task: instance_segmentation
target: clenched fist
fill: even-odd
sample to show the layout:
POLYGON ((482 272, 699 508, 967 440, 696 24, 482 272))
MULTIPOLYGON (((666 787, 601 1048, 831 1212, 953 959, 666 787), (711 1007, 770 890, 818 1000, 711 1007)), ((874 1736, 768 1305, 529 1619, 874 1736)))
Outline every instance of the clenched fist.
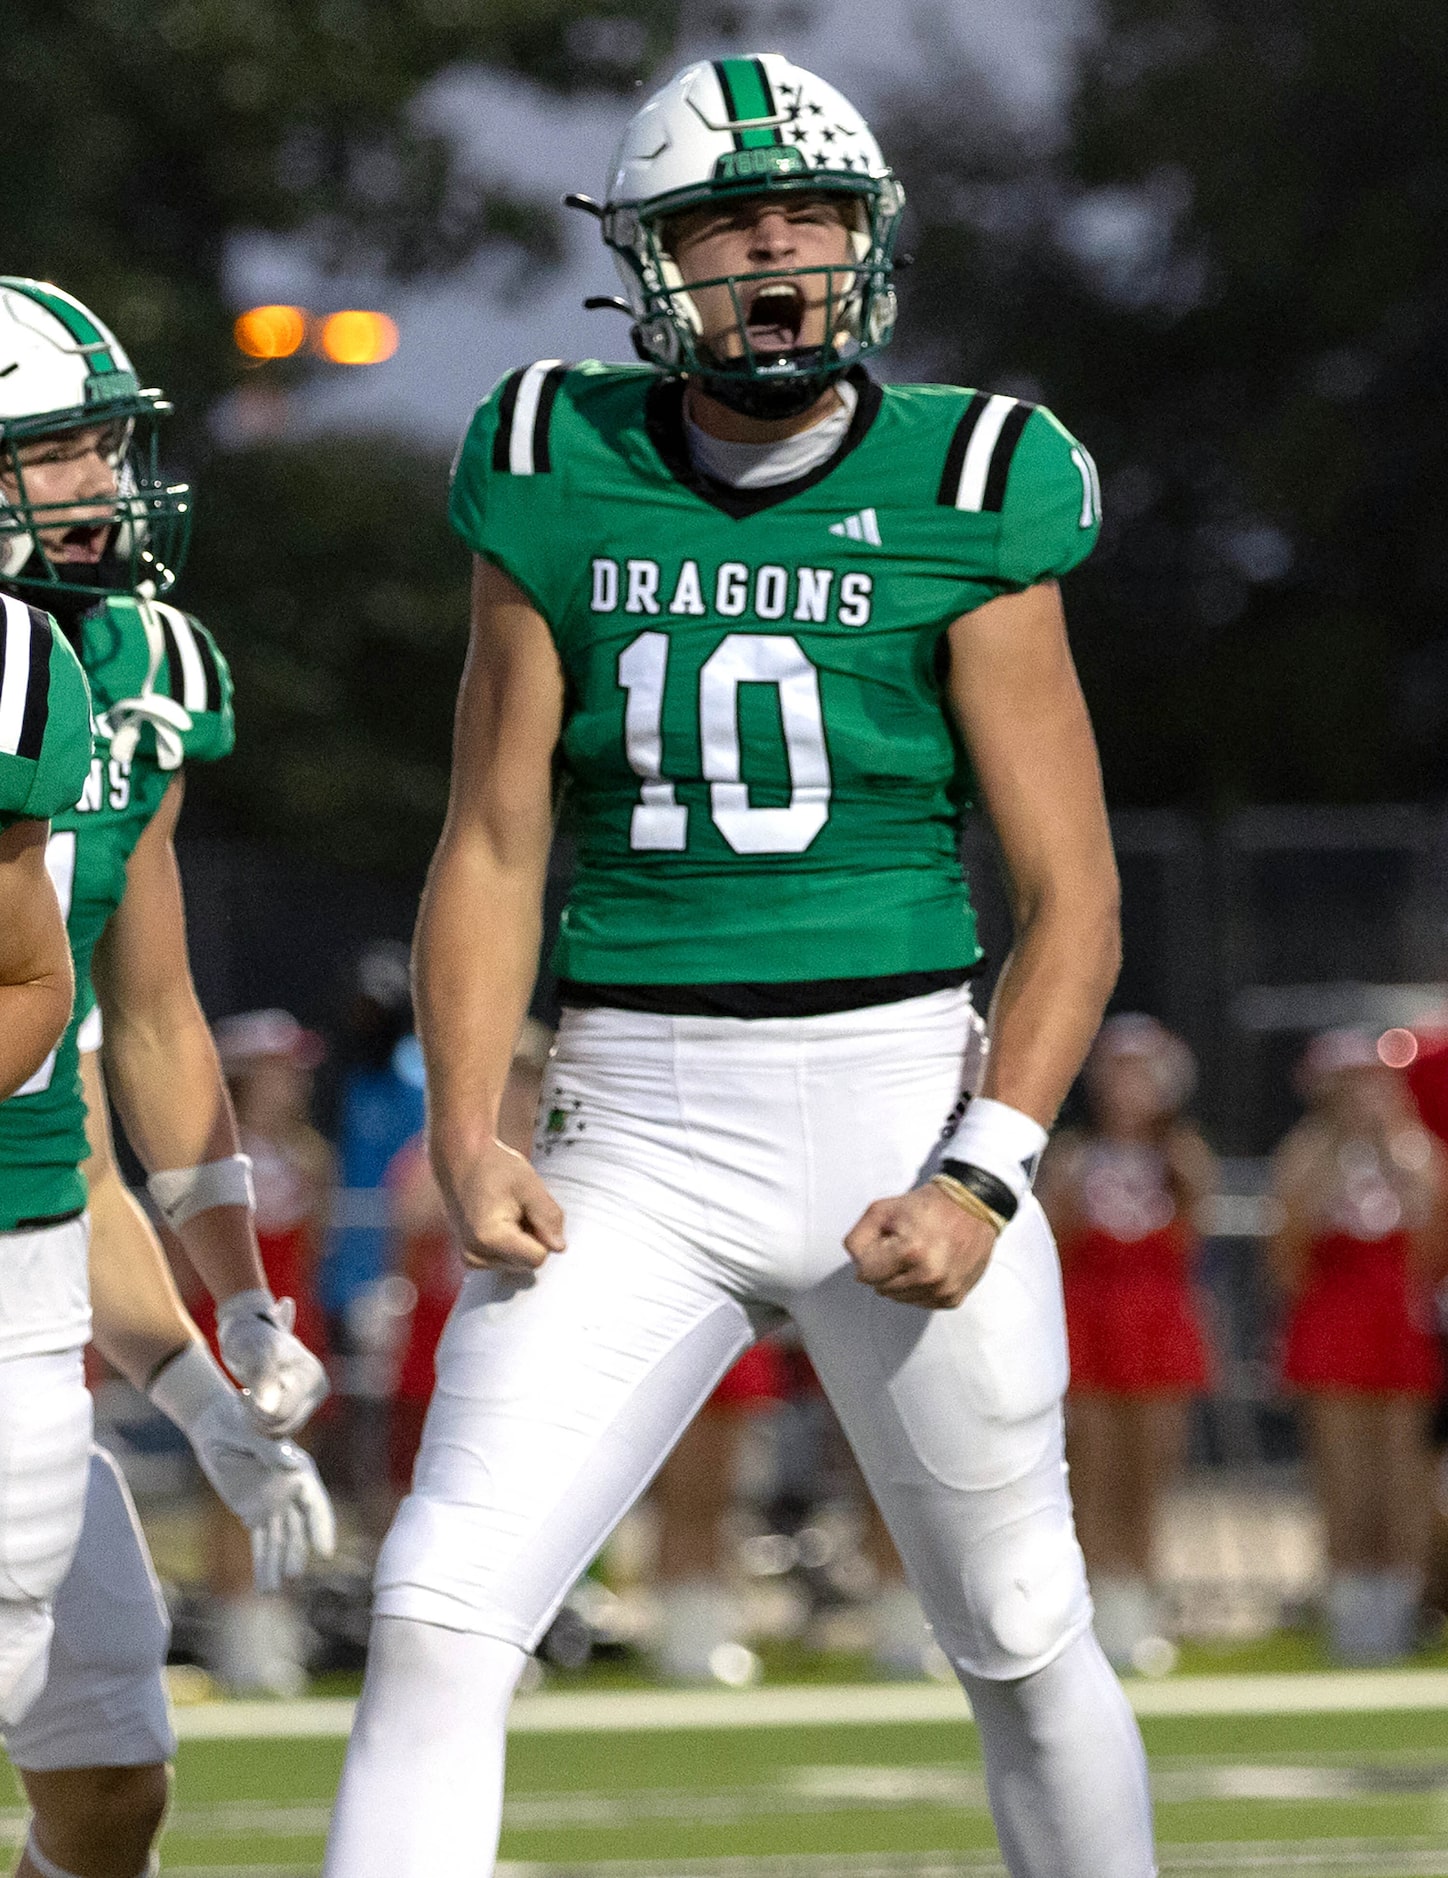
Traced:
POLYGON ((472 1267, 518 1271, 538 1269, 549 1255, 565 1250, 564 1214, 530 1163, 520 1154, 495 1139, 472 1155, 435 1156, 435 1170, 466 1263, 472 1267))
POLYGON ((843 1243, 857 1268, 857 1276, 884 1298, 938 1310, 957 1307, 983 1274, 998 1236, 995 1228, 959 1207, 934 1185, 925 1184, 901 1195, 872 1202, 843 1243))

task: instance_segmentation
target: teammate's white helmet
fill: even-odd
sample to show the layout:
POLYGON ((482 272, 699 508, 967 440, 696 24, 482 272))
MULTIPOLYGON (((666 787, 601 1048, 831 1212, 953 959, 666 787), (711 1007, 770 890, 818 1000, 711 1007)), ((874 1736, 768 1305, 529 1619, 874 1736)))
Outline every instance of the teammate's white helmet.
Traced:
MULTIPOLYGON (((162 482, 157 461, 156 420, 172 408, 157 389, 142 389, 129 358, 111 330, 75 298, 50 283, 0 275, 0 460, 16 486, 14 496, 0 489, 0 582, 52 594, 61 584, 70 591, 99 592, 133 589, 146 580, 157 594, 172 586, 184 552, 192 513, 188 486, 162 482), (118 470, 118 491, 111 504, 112 533, 99 568, 51 563, 37 534, 64 520, 72 505, 33 503, 27 493, 20 444, 95 425, 114 427, 108 443, 118 470)), ((87 499, 87 512, 103 507, 87 499)))
POLYGON ((805 407, 829 380, 890 341, 896 319, 891 262, 905 196, 862 117, 834 87, 776 53, 691 64, 672 79, 632 117, 613 163, 603 219, 604 239, 613 248, 635 318, 640 353, 666 369, 697 375, 729 403, 765 416, 805 407), (700 317, 667 244, 667 220, 702 204, 744 196, 824 192, 854 202, 853 267, 788 270, 823 275, 826 304, 825 344, 765 354, 750 348, 738 283, 769 278, 758 272, 723 279, 734 295, 742 347, 740 358, 719 358, 700 344, 700 317))

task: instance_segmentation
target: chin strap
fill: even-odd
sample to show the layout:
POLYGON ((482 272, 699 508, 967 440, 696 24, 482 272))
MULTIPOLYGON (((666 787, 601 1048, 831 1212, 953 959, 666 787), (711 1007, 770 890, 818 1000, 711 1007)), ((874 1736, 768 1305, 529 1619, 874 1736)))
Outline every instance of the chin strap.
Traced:
POLYGON ((193 719, 185 709, 163 694, 151 693, 115 703, 95 720, 101 735, 110 736, 111 754, 124 764, 132 759, 143 731, 149 727, 154 731, 158 765, 164 772, 181 768, 185 752, 184 734, 193 728, 193 719))
POLYGON ((765 420, 782 420, 798 416, 810 408, 845 372, 848 367, 840 366, 814 375, 777 380, 746 378, 732 374, 700 373, 697 382, 707 395, 739 415, 765 420))
POLYGON ((193 728, 193 718, 186 709, 170 697, 154 689, 166 648, 164 630, 150 597, 144 592, 137 594, 137 609, 148 639, 148 669, 139 696, 117 702, 96 719, 99 732, 110 737, 112 754, 123 763, 132 759, 145 728, 154 730, 158 765, 165 772, 181 768, 185 753, 184 734, 193 728))

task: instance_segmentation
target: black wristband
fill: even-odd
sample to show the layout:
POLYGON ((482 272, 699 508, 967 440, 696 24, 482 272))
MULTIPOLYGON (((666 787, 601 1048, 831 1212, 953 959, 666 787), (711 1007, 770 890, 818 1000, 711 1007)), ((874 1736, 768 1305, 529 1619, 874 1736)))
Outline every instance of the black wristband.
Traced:
POLYGON ((940 1163, 940 1171, 974 1194, 988 1208, 1006 1222, 1014 1218, 1019 1204, 1016 1196, 1007 1183, 987 1170, 974 1164, 947 1158, 940 1163))

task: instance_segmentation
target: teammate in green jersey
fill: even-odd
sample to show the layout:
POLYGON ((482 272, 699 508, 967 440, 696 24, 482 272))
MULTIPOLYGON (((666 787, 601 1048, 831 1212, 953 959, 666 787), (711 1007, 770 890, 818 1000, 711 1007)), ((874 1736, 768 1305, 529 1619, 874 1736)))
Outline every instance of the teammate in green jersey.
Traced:
POLYGON ((45 866, 48 817, 75 801, 88 770, 91 747, 90 704, 85 678, 70 648, 45 614, 0 595, 0 1102, 32 1075, 63 1032, 73 1009, 74 980, 63 916, 45 866))
POLYGON ((477 556, 472 648, 458 708, 452 800, 418 927, 417 972, 433 1163, 473 1271, 450 1319, 413 1484, 378 1560, 371 1657, 325 1867, 328 1878, 478 1878, 497 1840, 506 1707, 523 1664, 566 1592, 728 1365, 762 1328, 793 1318, 980 1726, 994 1816, 1012 1878, 1146 1878, 1155 1869, 1144 1755, 1129 1708, 1096 1642, 1065 1481, 1061 1415, 1067 1356, 1056 1251, 1030 1185, 1036 1157, 1097 1027, 1118 966, 1118 892, 1094 744, 1068 651, 1057 582, 1094 544, 1100 509, 1092 460, 1049 413, 1003 393, 877 385, 863 364, 894 330, 891 258, 904 198, 865 124, 837 91, 774 54, 690 66, 628 124, 600 216, 626 288, 643 369, 543 361, 510 375, 477 414, 453 477, 452 519, 477 556), (499 1098, 536 965, 557 776, 580 858, 556 956, 564 1007, 533 1168, 495 1139, 499 1098), (1017 935, 992 1005, 989 1057, 967 986, 980 956, 959 853, 959 821, 977 797, 993 820, 1011 885, 1017 935))
POLYGON ((288 1314, 266 1291, 252 1221, 249 1180, 211 1038, 192 989, 173 840, 184 759, 223 756, 232 742, 229 673, 204 628, 164 600, 183 548, 190 492, 159 478, 153 432, 165 402, 141 387, 114 335, 80 303, 46 283, 0 278, 0 583, 7 618, 37 597, 53 612, 90 678, 96 749, 56 800, 44 862, 66 917, 76 984, 75 1012, 57 1046, 0 1108, 0 1428, 0 1729, 35 1810, 22 1878, 120 1878, 145 1870, 165 1806, 172 1739, 162 1677, 168 1626, 116 1464, 90 1442, 91 1414, 80 1358, 91 1329, 87 1228, 98 1346, 186 1431, 210 1480, 251 1529, 259 1584, 271 1588, 331 1542, 331 1512, 310 1460, 280 1435, 302 1423, 326 1387, 317 1360, 290 1335, 288 1314), (219 1304, 223 1352, 245 1395, 220 1371, 179 1303, 155 1234, 119 1179, 110 1153, 102 1043, 117 1106, 157 1200, 219 1304))

